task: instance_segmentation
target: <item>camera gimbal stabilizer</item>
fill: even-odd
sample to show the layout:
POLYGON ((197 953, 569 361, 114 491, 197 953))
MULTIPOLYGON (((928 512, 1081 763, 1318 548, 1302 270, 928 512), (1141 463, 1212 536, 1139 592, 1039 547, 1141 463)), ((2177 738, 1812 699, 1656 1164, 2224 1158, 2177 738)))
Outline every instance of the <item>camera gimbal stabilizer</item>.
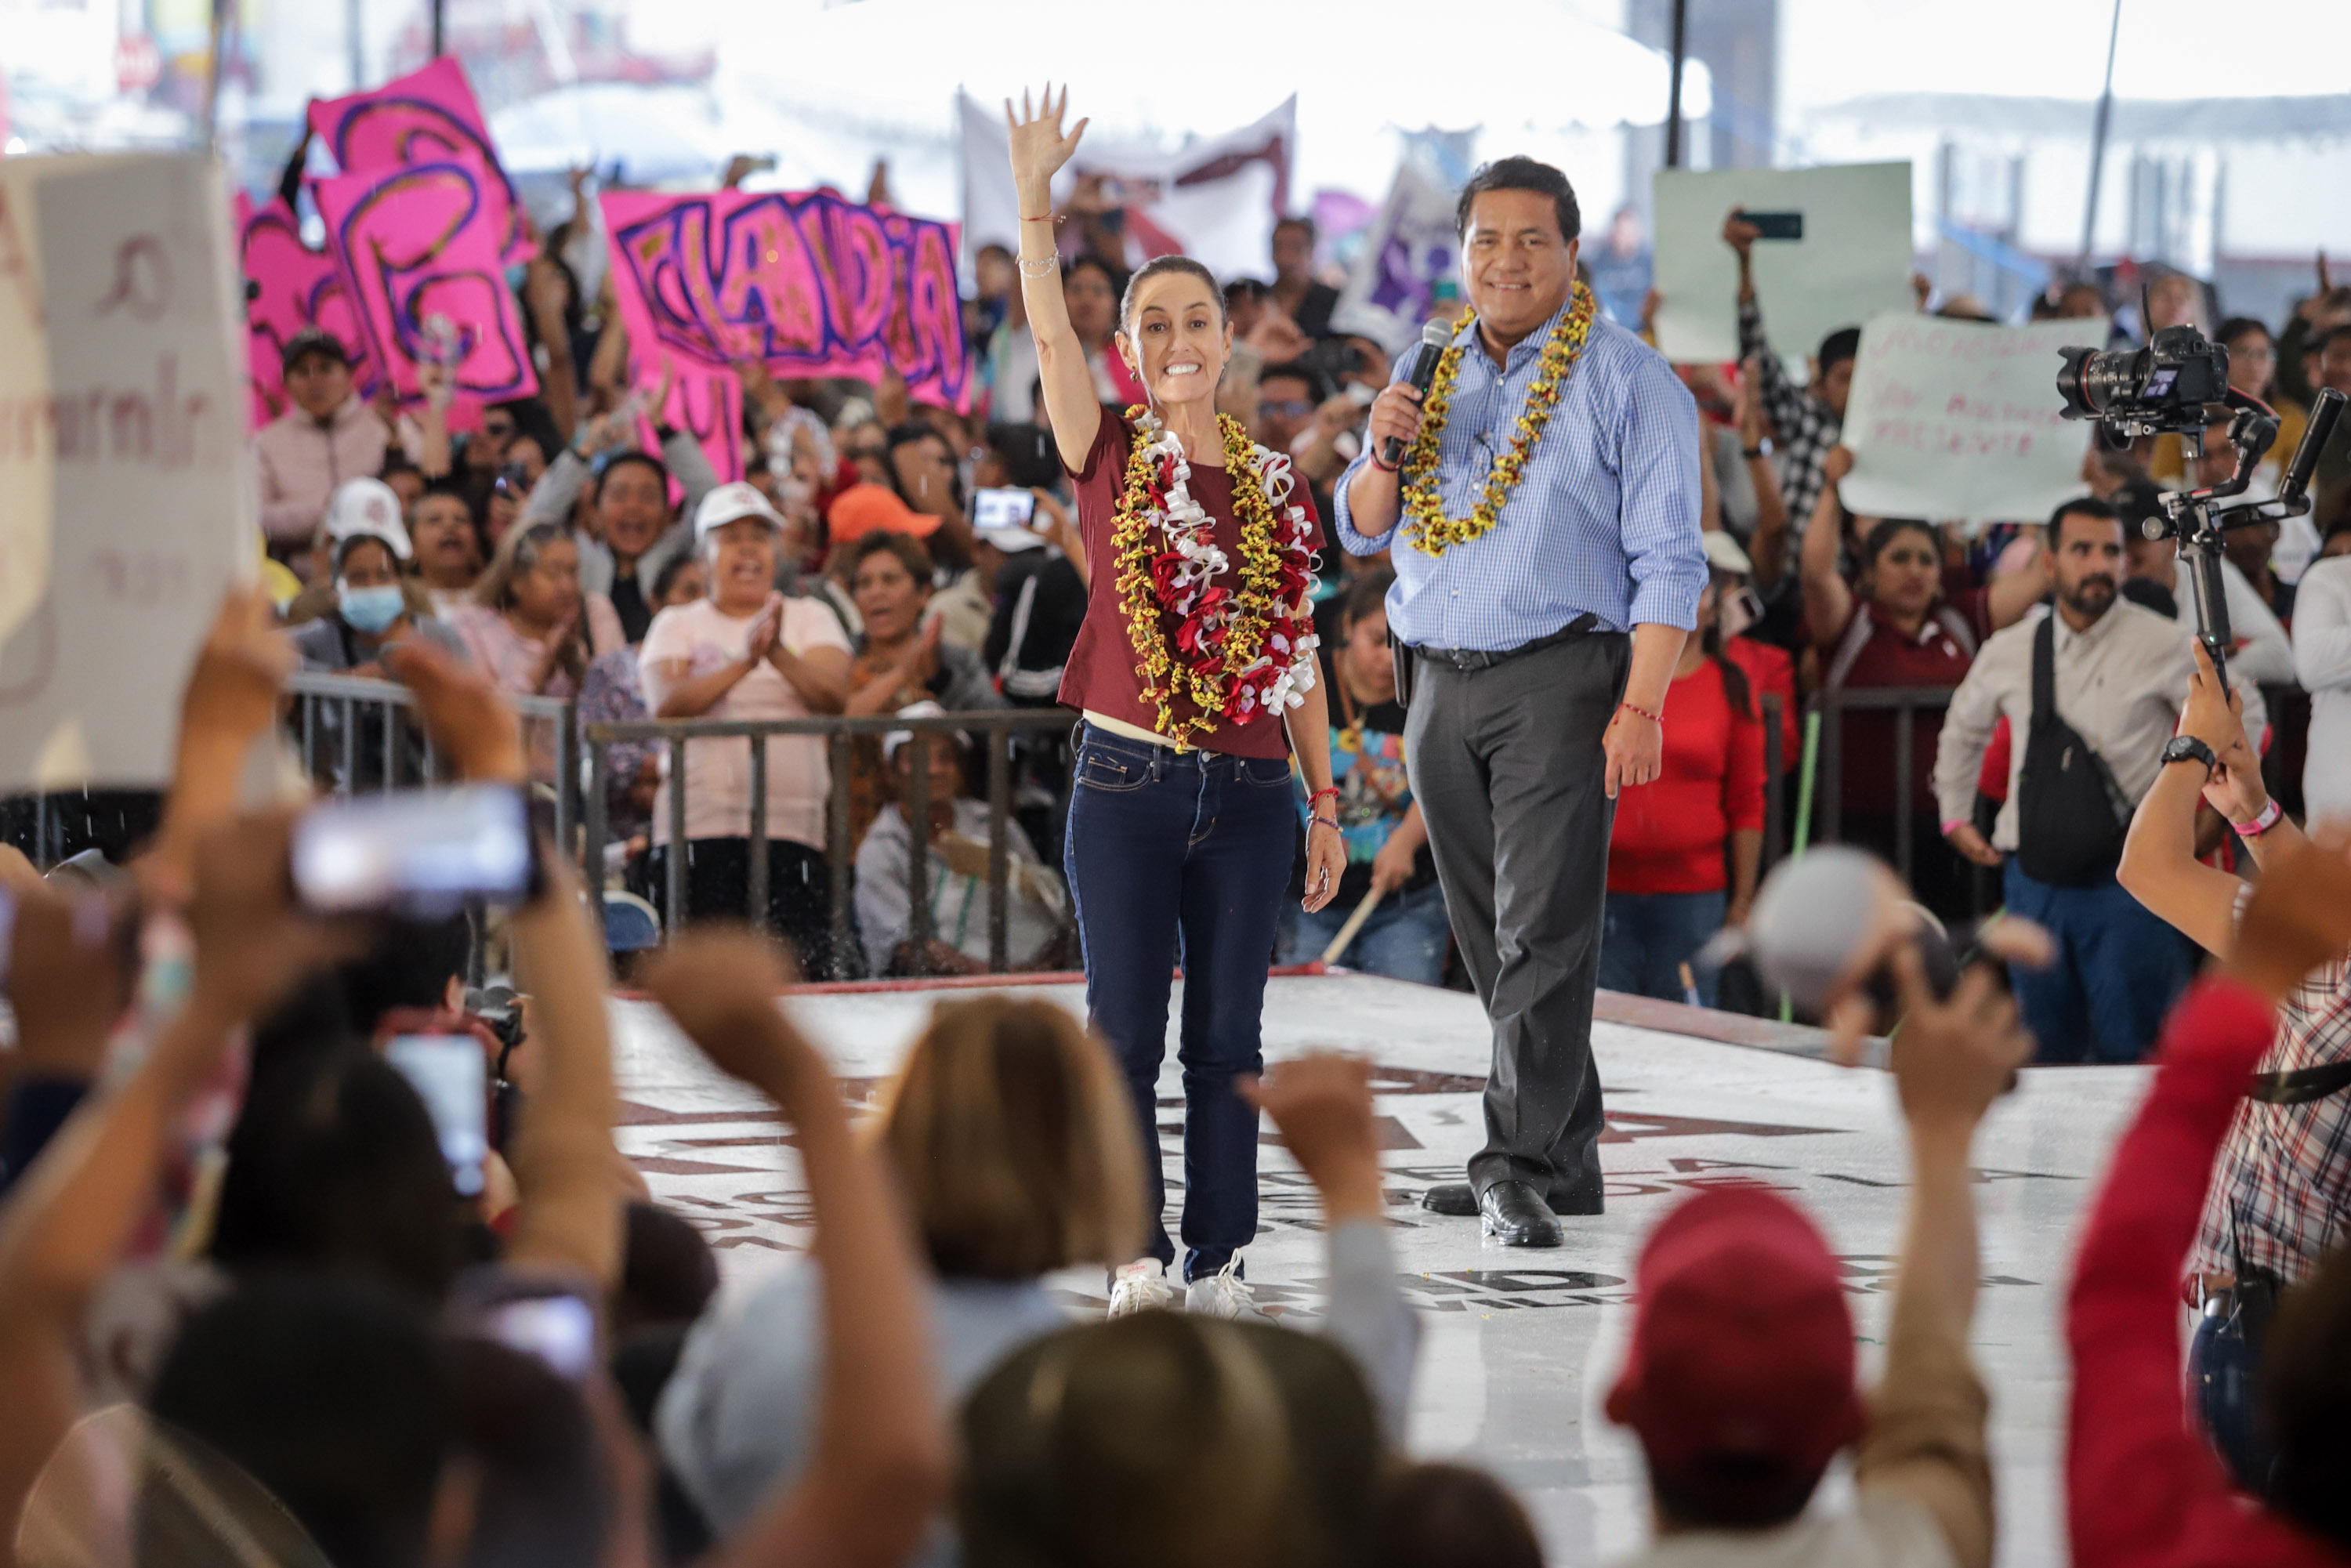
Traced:
MULTIPOLYGON (((2287 465, 2277 497, 2270 500, 2219 505, 2246 491, 2255 468, 2275 441, 2280 427, 2276 414, 2258 400, 2231 387, 2222 403, 2205 406, 2209 417, 2203 428, 2185 427, 2200 450, 2207 430, 2226 422, 2226 439, 2237 452, 2237 464, 2230 478, 2214 486, 2164 493, 2158 499, 2163 512, 2142 522, 2142 532, 2148 539, 2175 538, 2181 564, 2188 569, 2200 641, 2227 687, 2226 660, 2232 640, 2221 576, 2222 536, 2228 530, 2300 516, 2311 508, 2307 487, 2315 465, 2343 412, 2346 398, 2331 388, 2319 392, 2304 435, 2287 465)), ((2119 433, 2133 435, 2145 434, 2126 418, 2119 433)))

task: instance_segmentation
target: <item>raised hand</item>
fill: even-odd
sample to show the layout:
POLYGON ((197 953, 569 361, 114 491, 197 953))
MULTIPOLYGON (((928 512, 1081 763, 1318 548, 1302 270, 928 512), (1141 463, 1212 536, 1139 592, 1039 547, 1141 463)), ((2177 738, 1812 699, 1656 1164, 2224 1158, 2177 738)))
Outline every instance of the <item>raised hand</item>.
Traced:
POLYGON ((384 649, 384 658, 392 672, 411 689, 429 734, 450 757, 458 776, 469 781, 499 781, 519 784, 527 780, 528 771, 516 713, 485 674, 420 637, 402 640, 384 649))
POLYGON ((2032 1058, 2035 1043, 2021 1019, 2016 1004, 1988 963, 1970 965, 1947 1000, 1934 998, 1917 947, 1906 942, 1892 952, 1889 960, 1905 1013, 1893 1042, 1891 1064, 1903 1113, 1913 1128, 1968 1134, 1992 1103, 2013 1082, 2016 1070, 2032 1058))
POLYGON ((1378 1138, 1368 1062, 1338 1054, 1318 1054, 1275 1065, 1263 1079, 1240 1077, 1234 1087, 1242 1099, 1271 1118, 1292 1155, 1318 1188, 1332 1220, 1380 1216, 1383 1206, 1378 1138))
POLYGON ((1061 129, 1067 105, 1066 83, 1057 100, 1049 82, 1033 108, 1030 96, 1025 89, 1018 115, 1008 98, 1005 105, 1011 167, 1027 211, 1040 210, 1029 198, 1040 203, 1050 199, 1050 180, 1071 158, 1089 120, 1081 120, 1065 134, 1061 129))

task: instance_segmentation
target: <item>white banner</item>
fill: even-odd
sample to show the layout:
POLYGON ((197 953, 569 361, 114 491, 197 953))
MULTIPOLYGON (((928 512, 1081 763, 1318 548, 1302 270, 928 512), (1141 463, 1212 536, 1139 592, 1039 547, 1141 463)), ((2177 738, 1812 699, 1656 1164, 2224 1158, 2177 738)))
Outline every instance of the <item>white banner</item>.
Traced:
POLYGON ((1864 329, 1842 435, 1856 461, 1839 490, 1845 506, 1858 515, 2040 521, 2063 499, 2081 492, 2080 468, 2090 436, 2089 423, 2064 421, 2055 383, 2061 348, 2104 345, 2108 323, 2103 319, 2052 320, 2011 328, 1927 317, 1906 311, 1876 316, 1864 329))
POLYGON ((244 348, 226 196, 217 163, 193 153, 14 158, 0 162, 0 789, 158 785, 168 780, 183 680, 227 584, 252 570, 257 526, 245 453, 244 348))
MULTIPOLYGON (((1079 179, 1104 174, 1126 190, 1127 266, 1137 266, 1157 254, 1180 253, 1202 261, 1223 280, 1244 275, 1271 279, 1270 231, 1290 201, 1289 179, 1296 137, 1295 96, 1253 124, 1172 153, 1133 150, 1085 141, 1054 182, 1055 204, 1063 203, 1079 179)), ((1018 249, 1020 213, 1010 168, 1003 107, 958 94, 964 197, 962 244, 967 260, 990 242, 1018 249)))
POLYGON ((1431 315, 1431 284, 1458 271, 1460 248, 1455 229, 1456 194, 1413 158, 1401 162, 1384 206, 1369 230, 1332 318, 1339 329, 1364 332, 1381 341, 1392 357, 1403 352, 1417 340, 1423 323, 1431 315))
POLYGON ((1662 298, 1655 324, 1659 350, 1677 362, 1722 362, 1737 360, 1737 256, 1721 237, 1725 218, 1734 209, 1800 219, 1802 238, 1757 240, 1752 246, 1752 275, 1770 343, 1798 377, 1828 333, 1915 304, 1909 280, 1915 266, 1911 225, 1911 165, 1906 162, 1786 170, 1658 171, 1655 186, 1656 225, 1654 286, 1662 298))

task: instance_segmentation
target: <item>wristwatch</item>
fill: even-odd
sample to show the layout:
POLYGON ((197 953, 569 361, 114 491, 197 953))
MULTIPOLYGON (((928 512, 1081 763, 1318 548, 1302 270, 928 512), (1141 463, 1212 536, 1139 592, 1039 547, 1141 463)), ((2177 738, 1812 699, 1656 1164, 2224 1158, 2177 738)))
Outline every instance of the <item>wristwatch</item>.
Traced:
POLYGON ((2218 770, 2219 761, 2215 753, 2206 742, 2193 736, 2182 734, 2174 737, 2164 747, 2159 760, 2165 765, 2191 760, 2203 764, 2208 779, 2218 770))

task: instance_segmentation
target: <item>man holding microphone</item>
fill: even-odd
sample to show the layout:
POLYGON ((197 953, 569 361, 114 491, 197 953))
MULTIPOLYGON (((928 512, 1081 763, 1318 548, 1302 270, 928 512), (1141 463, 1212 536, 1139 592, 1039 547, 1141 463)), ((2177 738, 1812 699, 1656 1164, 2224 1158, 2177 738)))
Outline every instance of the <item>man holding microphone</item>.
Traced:
POLYGON ((1405 748, 1457 942, 1495 1031, 1483 1150, 1469 1162, 1468 1186, 1437 1186, 1423 1199, 1436 1212, 1481 1216, 1483 1230, 1509 1246, 1558 1246, 1556 1214, 1600 1214, 1602 1097, 1589 1044, 1614 796, 1657 777, 1664 738, 1658 716, 1708 572, 1699 537, 1700 487, 1696 404, 1663 359, 1631 333, 1604 320, 1574 275, 1581 220, 1573 189, 1559 170, 1515 157, 1480 168, 1462 192, 1456 219, 1472 319, 1458 329, 1422 393, 1409 355, 1371 411, 1367 447, 1342 477, 1335 495, 1335 537, 1358 556, 1391 548, 1397 577, 1386 607, 1408 716, 1405 748))

